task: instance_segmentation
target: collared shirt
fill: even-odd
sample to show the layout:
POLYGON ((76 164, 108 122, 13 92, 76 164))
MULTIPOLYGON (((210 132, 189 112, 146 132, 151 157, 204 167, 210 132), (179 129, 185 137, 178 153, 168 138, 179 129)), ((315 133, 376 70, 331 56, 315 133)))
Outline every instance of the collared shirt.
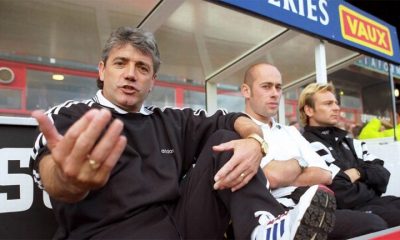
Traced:
MULTIPOLYGON (((102 90, 98 90, 94 98, 92 99, 96 102, 102 105, 103 106, 114 109, 117 112, 121 114, 125 114, 128 113, 128 112, 122 109, 111 102, 107 99, 106 99, 102 93, 102 90)), ((139 113, 146 115, 152 114, 151 113, 151 112, 144 108, 143 104, 140 109, 139 113)))
MULTIPOLYGON (((253 121, 261 127, 265 140, 269 146, 268 154, 261 160, 261 168, 265 167, 271 160, 281 160, 296 159, 301 167, 318 167, 325 170, 330 171, 333 175, 334 173, 327 165, 323 159, 314 151, 310 144, 300 133, 294 126, 285 126, 276 122, 272 117, 271 122, 271 127, 267 124, 252 118, 253 121)), ((271 192, 275 198, 278 198, 290 195, 297 187, 292 186, 275 189, 271 192)), ((287 206, 292 204, 281 202, 287 206)))

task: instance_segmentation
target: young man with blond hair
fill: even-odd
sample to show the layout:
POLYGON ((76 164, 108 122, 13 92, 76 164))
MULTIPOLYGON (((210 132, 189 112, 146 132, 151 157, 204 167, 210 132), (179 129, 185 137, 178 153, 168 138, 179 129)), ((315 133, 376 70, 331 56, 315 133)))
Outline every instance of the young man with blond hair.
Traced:
POLYGON ((347 132, 337 127, 336 126, 340 118, 340 107, 337 100, 333 84, 325 84, 313 83, 304 88, 300 95, 299 103, 300 118, 304 126, 304 131, 303 136, 310 142, 314 149, 325 161, 330 167, 334 167, 338 169, 334 176, 332 183, 329 187, 335 192, 338 209, 349 209, 367 213, 372 216, 391 227, 400 225, 400 198, 393 196, 382 196, 386 189, 390 177, 390 173, 384 166, 384 161, 369 153, 365 143, 349 137, 347 132))

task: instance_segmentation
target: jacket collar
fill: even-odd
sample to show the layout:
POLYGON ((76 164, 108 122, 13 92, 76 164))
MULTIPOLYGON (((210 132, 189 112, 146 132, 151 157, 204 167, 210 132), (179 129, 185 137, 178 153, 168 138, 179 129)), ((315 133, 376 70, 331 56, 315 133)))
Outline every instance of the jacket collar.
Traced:
POLYGON ((311 132, 317 135, 321 136, 325 138, 330 137, 328 136, 333 137, 337 139, 341 139, 346 137, 348 133, 348 132, 339 128, 335 127, 319 127, 306 125, 304 128, 304 132, 305 131, 311 132))
MULTIPOLYGON (((126 111, 117 106, 104 97, 101 90, 98 90, 94 98, 92 99, 96 102, 105 107, 112 109, 121 114, 125 114, 130 113, 126 111)), ((144 115, 148 115, 151 113, 145 109, 143 105, 142 104, 140 111, 137 113, 140 113, 144 115)))

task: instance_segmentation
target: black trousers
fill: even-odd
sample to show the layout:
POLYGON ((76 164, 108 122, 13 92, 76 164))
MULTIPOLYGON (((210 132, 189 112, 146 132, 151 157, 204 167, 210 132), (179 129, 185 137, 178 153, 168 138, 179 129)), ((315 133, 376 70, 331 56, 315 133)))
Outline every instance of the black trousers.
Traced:
POLYGON ((389 227, 399 226, 400 224, 400 197, 390 196, 384 196, 382 197, 377 197, 373 199, 365 204, 356 208, 358 210, 372 213, 379 216, 380 217, 385 221, 389 227))
POLYGON ((197 161, 195 166, 187 175, 181 184, 181 197, 177 204, 171 205, 169 209, 171 217, 175 223, 182 239, 222 239, 230 221, 232 221, 234 233, 236 239, 249 239, 252 231, 258 224, 258 220, 254 216, 254 212, 261 210, 268 211, 276 216, 285 212, 283 208, 275 199, 266 188, 266 179, 261 169, 257 173, 249 183, 241 189, 232 193, 230 189, 217 191, 213 189, 214 180, 213 179, 216 172, 232 157, 232 152, 227 152, 217 153, 212 150, 212 146, 235 139, 240 137, 234 132, 224 130, 220 130, 213 134, 208 140, 197 161))
POLYGON ((382 230, 388 227, 385 221, 377 215, 356 210, 342 209, 337 209, 335 212, 336 221, 335 222, 334 228, 330 234, 329 232, 328 239, 333 239, 337 240, 342 239, 347 239, 370 233, 382 230))
MULTIPOLYGON (((333 240, 338 240, 347 239, 374 232, 382 230, 388 228, 388 223, 379 216, 375 214, 370 212, 366 212, 362 210, 338 209, 335 212, 335 224, 333 229, 328 235, 328 239, 333 240)), ((290 195, 290 199, 291 198, 297 203, 308 187, 299 187, 290 195)))

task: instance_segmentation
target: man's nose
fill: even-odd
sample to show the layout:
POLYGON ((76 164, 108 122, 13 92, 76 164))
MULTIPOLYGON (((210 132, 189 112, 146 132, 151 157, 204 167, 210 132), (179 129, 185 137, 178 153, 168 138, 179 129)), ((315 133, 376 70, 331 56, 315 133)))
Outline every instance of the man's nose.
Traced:
POLYGON ((125 74, 125 78, 134 79, 135 79, 135 65, 133 64, 128 64, 128 66, 126 68, 125 74))
POLYGON ((280 90, 275 87, 272 87, 272 90, 273 96, 279 96, 280 92, 280 90))
POLYGON ((333 105, 333 109, 337 111, 341 110, 340 109, 340 107, 338 103, 334 103, 333 105))

